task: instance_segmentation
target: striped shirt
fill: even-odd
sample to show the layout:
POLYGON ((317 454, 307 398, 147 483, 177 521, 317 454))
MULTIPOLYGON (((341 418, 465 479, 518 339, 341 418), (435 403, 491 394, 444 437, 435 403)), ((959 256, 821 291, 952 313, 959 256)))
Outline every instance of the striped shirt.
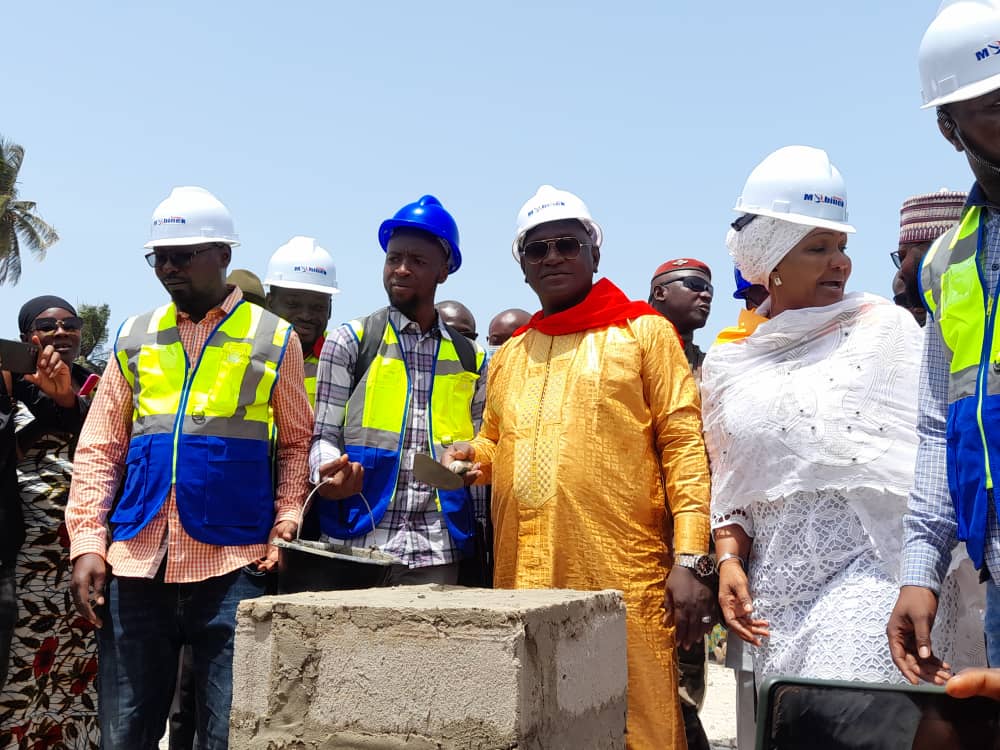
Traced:
MULTIPOLYGON (((123 470, 131 434, 133 411, 133 391, 121 372, 115 358, 110 359, 80 437, 74 463, 74 474, 66 511, 66 522, 71 541, 70 555, 73 559, 88 552, 104 556, 117 577, 153 578, 166 557, 165 582, 194 583, 228 573, 265 556, 266 545, 219 546, 202 543, 189 536, 180 522, 173 485, 161 509, 134 538, 108 544, 106 522, 123 470)), ((292 330, 272 397, 275 421, 278 428, 276 510, 276 521, 298 521, 308 489, 308 448, 313 419, 304 388, 302 351, 296 334, 292 330)), ((189 361, 196 362, 212 331, 243 297, 239 289, 234 287, 221 305, 209 311, 197 324, 180 309, 177 314, 177 330, 189 361)))
MULTIPOLYGON (((434 490, 429 486, 414 479, 412 473, 413 457, 418 453, 430 453, 428 413, 436 356, 441 339, 450 335, 436 322, 427 332, 421 332, 419 325, 394 308, 390 308, 389 319, 397 331, 411 385, 411 398, 402 440, 400 468, 395 497, 372 533, 344 541, 359 547, 376 547, 399 558, 412 568, 449 564, 462 558, 448 531, 443 514, 438 510, 434 490)), ((350 326, 344 324, 329 334, 320 358, 316 403, 316 420, 309 460, 313 481, 318 481, 319 466, 340 456, 344 447, 343 431, 345 408, 354 386, 354 371, 359 349, 358 342, 350 326)), ((480 425, 486 392, 486 365, 484 362, 471 405, 471 414, 474 425, 480 425)), ((477 507, 481 513, 483 490, 477 490, 477 507)))
MULTIPOLYGON (((919 385, 919 412, 917 428, 920 441, 917 457, 914 485, 909 500, 909 511, 904 518, 904 541, 901 584, 920 586, 939 592, 951 561, 951 551, 957 542, 957 521, 949 490, 946 470, 947 450, 946 427, 948 411, 948 365, 939 327, 930 320, 926 327, 924 352, 919 385)), ((989 294, 992 298, 1000 278, 1000 211, 990 206, 985 215, 984 246, 980 261, 989 294)), ((993 580, 1000 585, 1000 528, 993 505, 989 509, 984 562, 993 580)), ((970 195, 970 204, 985 205, 983 194, 976 186, 970 195)))

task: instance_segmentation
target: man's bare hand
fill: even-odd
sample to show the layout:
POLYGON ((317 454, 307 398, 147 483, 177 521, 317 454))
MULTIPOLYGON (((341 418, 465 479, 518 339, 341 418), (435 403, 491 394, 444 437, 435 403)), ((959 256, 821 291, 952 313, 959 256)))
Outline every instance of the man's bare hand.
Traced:
POLYGON ((72 596, 77 609, 82 616, 97 628, 102 627, 102 621, 95 611, 94 606, 104 606, 106 602, 104 594, 107 572, 107 566, 105 560, 97 553, 86 553, 73 560, 72 579, 72 596))
POLYGON ((886 628, 891 656, 898 669, 911 684, 918 684, 921 679, 943 686, 951 675, 950 667, 932 653, 931 633, 938 605, 937 597, 932 590, 918 586, 903 586, 886 628))
MULTIPOLYGON (((689 569, 675 564, 668 576, 666 585, 664 608, 672 613, 676 631, 675 640, 679 646, 688 649, 700 641, 712 628, 716 619, 715 597, 712 588, 689 569)), ((665 625, 670 619, 666 613, 663 618, 665 625)))
MULTIPOLYGON (((291 541, 295 539, 298 529, 298 524, 291 521, 282 521, 275 524, 268 536, 269 542, 277 538, 287 541, 291 541)), ((261 572, 269 572, 277 567, 281 549, 269 543, 264 557, 257 560, 257 569, 261 572)))
POLYGON ((475 463, 475 450, 468 442, 456 442, 446 448, 440 457, 439 462, 446 467, 450 469, 453 462, 458 461, 464 461, 473 462, 473 467, 462 475, 466 486, 474 484, 482 475, 480 464, 475 463))
POLYGON ((350 461, 346 453, 337 458, 318 467, 320 482, 317 494, 328 500, 340 500, 361 493, 363 484, 364 470, 360 463, 350 461))

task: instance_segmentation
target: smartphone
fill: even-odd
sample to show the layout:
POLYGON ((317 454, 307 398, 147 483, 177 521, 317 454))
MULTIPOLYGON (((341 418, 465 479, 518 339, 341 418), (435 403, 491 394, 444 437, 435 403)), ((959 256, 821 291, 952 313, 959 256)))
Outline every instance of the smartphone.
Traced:
POLYGON ((793 678, 771 677, 761 687, 757 727, 757 750, 924 750, 1000 750, 1000 703, 984 698, 956 699, 947 695, 942 687, 926 685, 860 683, 793 678))
POLYGON ((39 347, 33 344, 16 341, 0 339, 0 370, 5 370, 17 374, 34 373, 37 369, 37 360, 39 352, 39 347))

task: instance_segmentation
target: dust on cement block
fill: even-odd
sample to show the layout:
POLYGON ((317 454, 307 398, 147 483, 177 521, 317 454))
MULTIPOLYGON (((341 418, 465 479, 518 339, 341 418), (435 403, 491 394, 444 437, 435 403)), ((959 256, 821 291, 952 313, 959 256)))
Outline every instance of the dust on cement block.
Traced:
POLYGON ((432 585, 266 597, 240 603, 234 659, 234 687, 230 747, 234 750, 312 750, 342 748, 427 750, 522 748, 587 750, 624 747, 627 680, 625 611, 619 591, 584 592, 563 590, 486 590, 432 585))

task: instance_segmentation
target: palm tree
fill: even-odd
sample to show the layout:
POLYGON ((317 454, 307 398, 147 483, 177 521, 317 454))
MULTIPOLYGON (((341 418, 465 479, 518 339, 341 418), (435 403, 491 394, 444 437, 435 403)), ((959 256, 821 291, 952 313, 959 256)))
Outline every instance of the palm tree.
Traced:
POLYGON ((60 239, 56 230, 35 214, 36 202, 18 200, 17 179, 25 151, 21 146, 0 137, 0 284, 17 284, 21 271, 21 247, 27 248, 38 260, 44 258, 46 249, 60 239))

